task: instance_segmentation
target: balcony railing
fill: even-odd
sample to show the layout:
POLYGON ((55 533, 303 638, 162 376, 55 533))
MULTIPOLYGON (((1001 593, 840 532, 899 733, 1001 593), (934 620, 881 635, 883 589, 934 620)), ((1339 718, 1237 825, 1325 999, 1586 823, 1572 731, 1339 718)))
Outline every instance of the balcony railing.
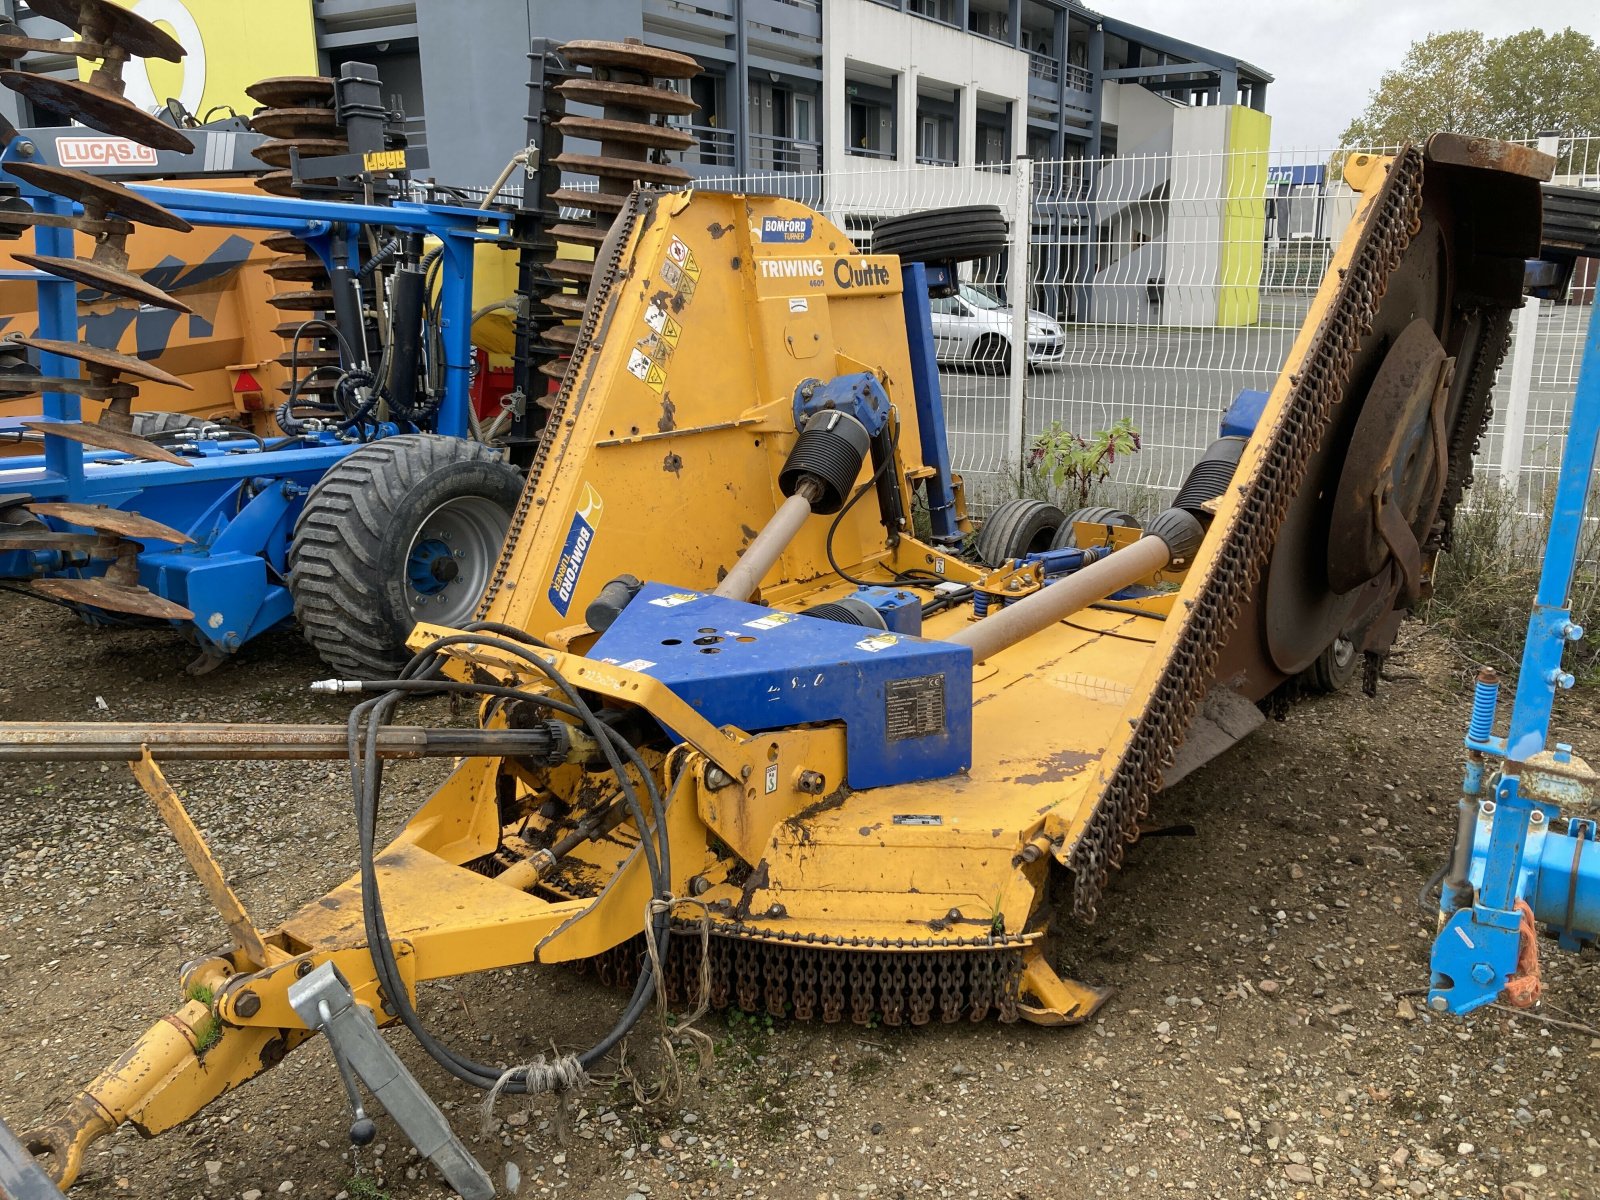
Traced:
POLYGON ((851 146, 846 146, 847 155, 885 160, 892 160, 896 157, 893 151, 851 146))
POLYGON ((919 165, 943 166, 952 167, 957 165, 956 160, 951 158, 936 157, 919 154, 916 160, 919 165))
POLYGON ((1060 76, 1060 65, 1056 60, 1037 53, 1030 53, 1029 60, 1029 72, 1031 76, 1050 82, 1055 82, 1060 76))
POLYGON ((732 131, 711 126, 691 125, 686 127, 697 139, 696 145, 678 153, 677 160, 682 163, 732 168, 735 164, 735 145, 732 131))
POLYGON ((1069 64, 1063 67, 1065 83, 1068 88, 1082 92, 1092 92, 1094 84, 1094 75, 1086 69, 1076 65, 1069 64))
POLYGON ((750 139, 750 168, 755 171, 814 172, 822 170, 822 147, 820 143, 766 134, 751 134, 750 139))

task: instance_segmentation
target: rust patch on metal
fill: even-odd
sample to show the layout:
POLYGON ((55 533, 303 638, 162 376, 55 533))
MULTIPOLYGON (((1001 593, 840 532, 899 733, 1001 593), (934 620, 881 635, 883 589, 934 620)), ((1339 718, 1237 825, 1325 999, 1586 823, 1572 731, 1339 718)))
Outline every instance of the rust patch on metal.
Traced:
POLYGON ((735 227, 731 222, 725 225, 713 221, 707 228, 713 239, 719 240, 728 233, 732 231, 735 227))
POLYGON ((675 405, 671 399, 670 392, 666 392, 663 397, 662 406, 662 413, 657 425, 658 431, 663 433, 672 431, 676 428, 675 419, 675 405))
POLYGON ((1038 773, 1017 776, 1013 782, 1023 785, 1060 782, 1080 772, 1091 763, 1097 760, 1096 756, 1070 750, 1063 750, 1040 761, 1038 773))
POLYGON ((663 461, 663 469, 668 472, 676 475, 680 475, 683 465, 682 457, 674 453, 669 452, 665 457, 663 461))

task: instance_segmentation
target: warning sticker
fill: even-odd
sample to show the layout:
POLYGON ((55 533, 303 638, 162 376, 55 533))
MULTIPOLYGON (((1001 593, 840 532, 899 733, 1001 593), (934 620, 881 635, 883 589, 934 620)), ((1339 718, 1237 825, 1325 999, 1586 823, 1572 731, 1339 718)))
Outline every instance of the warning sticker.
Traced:
POLYGON ((644 354, 636 347, 631 351, 627 364, 627 370, 641 380, 646 380, 650 369, 653 364, 647 355, 644 354))
POLYGON ((670 260, 675 263, 682 265, 691 258, 691 253, 685 242, 677 236, 673 236, 670 241, 667 253, 670 260))
POLYGON ((652 605, 666 608, 670 608, 691 602, 700 597, 695 593, 684 592, 667 594, 649 601, 652 605))
POLYGON ((665 364, 675 349, 676 343, 668 341, 655 332, 651 332, 637 343, 637 348, 651 360, 656 363, 665 364))
POLYGON ((945 677, 942 673, 891 681, 885 687, 885 735, 888 742, 943 735, 946 731, 945 677))
POLYGON ((776 612, 763 617, 752 620, 744 623, 745 627, 763 630, 769 630, 784 625, 795 618, 795 614, 776 612))
POLYGON ((880 633, 861 640, 855 643, 857 648, 867 652, 877 652, 897 644, 900 639, 898 635, 887 633, 880 633))
POLYGON ((657 664, 653 661, 640 658, 639 658, 615 664, 622 669, 636 671, 643 671, 657 664))
POLYGON ((808 311, 809 307, 807 298, 803 297, 794 297, 788 299, 788 309, 790 313, 803 313, 808 311))
POLYGON ((651 330, 664 341, 675 346, 681 337, 682 325, 671 316, 659 302, 652 302, 648 307, 645 314, 645 321, 651 330))

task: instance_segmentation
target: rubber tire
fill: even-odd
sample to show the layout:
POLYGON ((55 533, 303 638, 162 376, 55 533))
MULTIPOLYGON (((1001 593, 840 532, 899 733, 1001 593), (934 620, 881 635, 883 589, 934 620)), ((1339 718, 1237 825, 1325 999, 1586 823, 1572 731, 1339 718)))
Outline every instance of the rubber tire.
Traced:
POLYGON ((356 450, 338 462, 312 487, 295 528, 287 558, 290 590, 303 634, 320 656, 346 678, 391 679, 412 656, 404 643, 413 626, 406 599, 406 560, 419 527, 440 504, 465 496, 484 496, 505 509, 508 524, 521 492, 523 477, 493 449, 480 443, 428 434, 407 434, 385 438, 356 450))
POLYGON ((1078 523, 1091 523, 1136 529, 1142 529, 1142 523, 1135 517, 1126 511, 1104 506, 1091 506, 1076 510, 1066 515, 1051 545, 1051 549, 1076 548, 1074 525, 1078 523))
POLYGON ((1301 680, 1309 691, 1318 694, 1334 694, 1344 690, 1355 676, 1361 664, 1362 656, 1350 640, 1340 637, 1319 655, 1313 663, 1301 673, 1301 680), (1341 662, 1342 655, 1338 647, 1342 641, 1348 649, 1348 660, 1341 662))
POLYGON ((1011 343, 1002 336, 994 334, 986 334, 979 337, 973 346, 973 350, 969 362, 975 372, 982 374, 998 375, 1009 373, 1011 364, 1011 343))
POLYGON ((977 205, 928 210, 884 219, 873 228, 872 253, 897 255, 903 262, 961 262, 991 258, 1004 252, 1010 239, 1008 225, 998 205, 977 205))
POLYGON ((216 422, 208 422, 191 414, 154 411, 140 411, 132 414, 131 432, 136 436, 153 439, 185 430, 199 429, 216 422))
POLYGON ((974 548, 980 560, 989 568, 998 568, 1007 561, 1049 548, 1064 518, 1061 509, 1044 501, 1018 498, 1002 503, 984 522, 975 539, 974 548))

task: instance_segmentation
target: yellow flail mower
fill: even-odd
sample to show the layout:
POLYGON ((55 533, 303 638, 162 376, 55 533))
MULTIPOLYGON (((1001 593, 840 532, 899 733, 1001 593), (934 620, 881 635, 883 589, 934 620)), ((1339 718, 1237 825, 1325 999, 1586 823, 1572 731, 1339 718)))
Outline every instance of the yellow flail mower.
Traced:
POLYGON ((1001 507, 974 542, 946 449, 927 297, 954 284, 954 260, 979 251, 989 216, 946 212, 885 223, 869 255, 821 215, 779 197, 635 191, 601 249, 576 348, 552 409, 479 620, 461 629, 418 625, 402 678, 317 684, 356 696, 348 727, 5 727, 0 757, 129 759, 225 918, 231 944, 187 965, 180 993, 201 996, 163 1017, 53 1119, 19 1138, 58 1183, 72 1182, 90 1142, 128 1120, 150 1135, 176 1126, 321 1031, 328 1035, 358 1111, 353 1137, 370 1137, 357 1077, 464 1195, 492 1195, 489 1182, 375 1030, 398 1021, 456 1078, 517 1093, 568 1084, 609 1051, 655 995, 824 1021, 1085 1020, 1105 994, 1051 968, 1051 920, 1089 921, 1159 789, 1248 734, 1284 687, 1340 682, 1365 655, 1371 675, 1448 544, 1528 258, 1539 253, 1541 156, 1522 148, 1443 135, 1389 156, 1354 155, 1345 168, 1360 203, 1260 415, 1236 413, 1167 509, 1142 528, 1130 515, 1091 510, 1049 530, 1026 500, 1001 507), (160 770, 162 761, 244 755, 349 756, 362 848, 357 875, 265 931, 245 913, 160 770), (415 998, 421 982, 519 964, 582 961, 631 992, 615 1031, 591 1050, 532 1068, 479 1063, 430 1035, 415 998), (387 847, 376 844, 386 758, 424 753, 462 761, 387 847), (477 729, 422 729, 394 721, 408 697, 442 692, 479 701, 477 729))

